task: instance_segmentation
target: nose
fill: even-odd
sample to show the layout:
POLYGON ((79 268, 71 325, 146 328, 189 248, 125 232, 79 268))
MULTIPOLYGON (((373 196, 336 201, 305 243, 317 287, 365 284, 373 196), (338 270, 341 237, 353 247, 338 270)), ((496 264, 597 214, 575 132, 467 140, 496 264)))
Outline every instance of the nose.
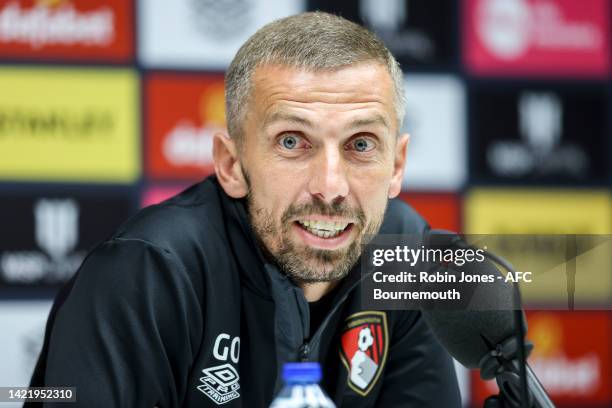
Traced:
POLYGON ((315 158, 312 162, 312 167, 310 170, 310 180, 308 185, 310 194, 327 203, 331 204, 342 201, 349 194, 349 184, 347 179, 346 168, 344 164, 342 155, 337 146, 329 146, 320 150, 315 158))

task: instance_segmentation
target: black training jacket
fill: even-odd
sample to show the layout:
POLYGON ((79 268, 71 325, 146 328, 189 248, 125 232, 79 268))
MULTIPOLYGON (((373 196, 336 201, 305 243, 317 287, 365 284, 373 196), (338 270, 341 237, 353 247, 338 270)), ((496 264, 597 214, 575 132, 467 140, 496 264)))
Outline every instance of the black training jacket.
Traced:
MULTIPOLYGON (((355 267, 334 293, 333 306, 315 333, 309 333, 309 307, 301 290, 262 257, 249 224, 244 202, 228 197, 213 176, 161 204, 144 209, 90 253, 76 275, 58 294, 47 324, 44 345, 32 378, 31 386, 76 386, 77 403, 70 407, 248 407, 267 407, 282 386, 280 373, 284 362, 304 360, 321 362, 323 369, 322 385, 339 407, 384 407, 453 408, 461 406, 452 359, 433 337, 419 312, 363 310, 360 300, 359 267, 355 267)), ((414 233, 424 231, 428 226, 410 207, 398 200, 391 200, 380 233, 414 233)), ((63 407, 67 404, 46 405, 63 407)))

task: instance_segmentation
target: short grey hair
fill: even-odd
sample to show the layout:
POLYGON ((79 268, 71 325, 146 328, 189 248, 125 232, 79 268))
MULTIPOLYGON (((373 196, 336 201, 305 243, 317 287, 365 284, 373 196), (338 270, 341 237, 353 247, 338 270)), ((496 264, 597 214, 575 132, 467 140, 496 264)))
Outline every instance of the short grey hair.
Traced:
POLYGON ((277 20, 264 26, 248 39, 238 51, 225 74, 225 98, 227 123, 229 135, 240 143, 243 135, 242 125, 249 102, 251 90, 251 77, 256 68, 263 65, 276 64, 316 71, 342 68, 356 63, 371 62, 378 63, 386 67, 394 84, 394 105, 399 133, 405 112, 405 100, 403 86, 403 75, 399 65, 391 53, 376 35, 364 27, 338 16, 322 12, 307 12, 277 20))

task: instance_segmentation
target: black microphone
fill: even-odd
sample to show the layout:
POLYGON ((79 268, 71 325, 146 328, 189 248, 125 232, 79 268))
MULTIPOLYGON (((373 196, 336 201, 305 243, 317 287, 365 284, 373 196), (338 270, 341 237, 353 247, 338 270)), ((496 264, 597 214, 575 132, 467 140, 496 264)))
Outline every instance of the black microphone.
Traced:
MULTIPOLYGON (((529 344, 525 345, 526 319, 520 305, 520 294, 517 287, 507 284, 504 279, 494 279, 494 282, 480 284, 474 289, 470 288, 470 304, 460 310, 428 305, 421 308, 424 318, 439 341, 455 359, 468 368, 480 368, 481 376, 485 380, 496 378, 505 407, 520 408, 554 408, 555 406, 537 378, 525 361, 527 355, 533 346, 529 344), (494 305, 495 309, 490 309, 489 305, 494 305)), ((438 270, 458 274, 458 268, 469 275, 486 275, 503 276, 491 260, 503 266, 510 272, 514 272, 512 266, 502 258, 482 250, 486 258, 480 262, 469 262, 459 267, 455 265, 437 265, 438 270)), ((433 230, 426 234, 424 245, 428 248, 441 249, 476 249, 467 244, 458 234, 447 231, 433 230)), ((493 402, 485 407, 498 407, 498 403, 493 402)))
POLYGON ((577 242, 576 235, 572 234, 570 235, 566 235, 566 251, 565 255, 567 282, 568 304, 568 310, 574 310, 575 284, 576 270, 577 242))

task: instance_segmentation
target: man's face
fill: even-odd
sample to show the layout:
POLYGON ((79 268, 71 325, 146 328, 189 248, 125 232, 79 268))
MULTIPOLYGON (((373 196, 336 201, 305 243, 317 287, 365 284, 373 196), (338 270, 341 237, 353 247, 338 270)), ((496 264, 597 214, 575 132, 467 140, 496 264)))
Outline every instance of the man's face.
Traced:
POLYGON ((256 235, 267 251, 290 278, 302 282, 319 282, 336 280, 345 276, 358 259, 365 235, 378 233, 389 197, 399 193, 398 157, 405 153, 405 143, 398 147, 397 130, 391 77, 382 65, 365 63, 332 71, 314 72, 279 65, 259 67, 252 76, 251 99, 243 125, 244 138, 239 159, 248 187, 249 216, 256 235))

